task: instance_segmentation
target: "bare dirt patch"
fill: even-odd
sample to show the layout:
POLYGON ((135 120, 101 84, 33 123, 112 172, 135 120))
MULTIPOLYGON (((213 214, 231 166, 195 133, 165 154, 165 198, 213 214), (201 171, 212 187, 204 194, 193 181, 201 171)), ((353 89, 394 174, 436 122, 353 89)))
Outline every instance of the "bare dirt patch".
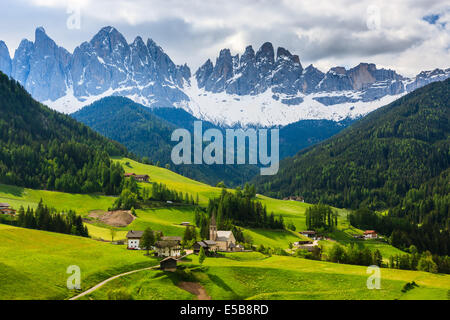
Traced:
POLYGON ((122 210, 105 212, 100 210, 94 210, 96 211, 91 211, 88 217, 104 224, 115 227, 125 227, 134 221, 135 217, 131 213, 131 211, 124 211, 122 210))
POLYGON ((206 292, 206 291, 203 286, 198 283, 194 282, 179 282, 178 287, 196 296, 197 296, 198 300, 211 300, 211 298, 206 292))

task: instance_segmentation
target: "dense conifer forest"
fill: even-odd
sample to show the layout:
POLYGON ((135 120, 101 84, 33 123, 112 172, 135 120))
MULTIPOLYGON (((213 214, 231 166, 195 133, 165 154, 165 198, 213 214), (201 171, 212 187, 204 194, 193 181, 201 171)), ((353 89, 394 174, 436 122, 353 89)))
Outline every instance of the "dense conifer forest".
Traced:
POLYGON ((109 156, 123 156, 128 154, 127 149, 118 143, 107 139, 84 125, 67 116, 52 110, 34 100, 19 83, 0 73, 0 183, 8 184, 38 189, 45 189, 76 193, 87 193, 100 192, 108 194, 116 194, 120 193, 123 180, 123 170, 120 165, 114 165, 109 156))
POLYGON ((390 238, 390 243, 399 248, 406 249, 413 244, 420 253, 428 250, 437 255, 448 255, 450 247, 449 225, 450 201, 450 104, 450 79, 445 81, 433 83, 409 94, 387 106, 375 111, 334 137, 287 160, 282 163, 277 176, 257 179, 257 191, 267 195, 279 197, 294 195, 304 196, 306 202, 315 203, 320 202, 338 207, 356 209, 349 217, 351 224, 362 229, 373 229, 390 238))

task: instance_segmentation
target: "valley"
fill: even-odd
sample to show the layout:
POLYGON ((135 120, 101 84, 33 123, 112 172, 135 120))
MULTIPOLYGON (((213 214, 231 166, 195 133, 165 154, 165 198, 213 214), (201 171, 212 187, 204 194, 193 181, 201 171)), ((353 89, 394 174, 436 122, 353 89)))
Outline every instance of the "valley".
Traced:
MULTIPOLYGON (((195 4, 183 5, 183 17, 174 15, 171 7, 160 21, 160 3, 146 11, 129 14, 146 3, 111 1, 109 10, 83 11, 83 28, 68 31, 55 27, 61 20, 47 14, 59 10, 54 3, 32 3, 49 23, 34 30, 34 40, 23 39, 21 33, 40 24, 28 23, 6 31, 0 40, 0 300, 187 300, 358 300, 450 300, 450 69, 442 55, 448 54, 448 8, 435 4, 426 10, 416 4, 403 28, 382 9, 379 17, 365 17, 366 2, 326 12, 332 3, 320 7, 321 24, 312 23, 318 18, 297 4, 284 12, 254 10, 267 2, 248 4, 233 12, 233 19, 223 19, 228 10, 220 10, 220 20, 208 11, 218 4, 210 2, 198 11, 195 4), (124 34, 110 24, 116 20, 99 17, 120 11, 124 34), (257 24, 251 23, 252 15, 262 14, 257 24), (347 11, 357 12, 358 19, 347 17, 347 11)), ((290 7, 286 1, 276 6, 290 7)))

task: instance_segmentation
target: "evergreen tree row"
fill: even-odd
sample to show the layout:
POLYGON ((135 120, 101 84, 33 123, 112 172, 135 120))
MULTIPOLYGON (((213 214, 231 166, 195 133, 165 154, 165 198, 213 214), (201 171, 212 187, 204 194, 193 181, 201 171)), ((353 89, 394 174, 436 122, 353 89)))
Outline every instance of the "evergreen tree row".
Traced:
POLYGON ((332 231, 337 226, 338 222, 338 215, 336 211, 335 213, 329 205, 318 204, 311 207, 307 208, 306 213, 306 223, 308 230, 332 231))
POLYGON ((285 229, 284 221, 282 216, 276 217, 273 212, 269 215, 267 212, 267 208, 258 201, 252 199, 252 192, 243 192, 238 188, 234 194, 223 189, 220 197, 216 199, 211 199, 208 205, 207 212, 210 217, 214 214, 216 218, 217 228, 224 230, 231 230, 234 224, 245 227, 275 229, 285 229))
POLYGON ((77 215, 74 211, 70 210, 66 213, 59 213, 54 209, 50 208, 43 204, 41 199, 36 210, 28 208, 26 211, 22 206, 18 212, 17 225, 18 227, 41 230, 85 237, 89 237, 88 229, 83 223, 81 216, 77 215))

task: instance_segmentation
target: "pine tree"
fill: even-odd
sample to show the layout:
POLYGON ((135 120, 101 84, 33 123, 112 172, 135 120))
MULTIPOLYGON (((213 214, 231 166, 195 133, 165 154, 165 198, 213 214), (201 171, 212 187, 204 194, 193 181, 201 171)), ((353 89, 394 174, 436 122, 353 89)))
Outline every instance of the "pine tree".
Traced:
POLYGON ((199 257, 199 263, 202 264, 203 264, 204 260, 206 259, 206 255, 203 247, 200 248, 199 257))

